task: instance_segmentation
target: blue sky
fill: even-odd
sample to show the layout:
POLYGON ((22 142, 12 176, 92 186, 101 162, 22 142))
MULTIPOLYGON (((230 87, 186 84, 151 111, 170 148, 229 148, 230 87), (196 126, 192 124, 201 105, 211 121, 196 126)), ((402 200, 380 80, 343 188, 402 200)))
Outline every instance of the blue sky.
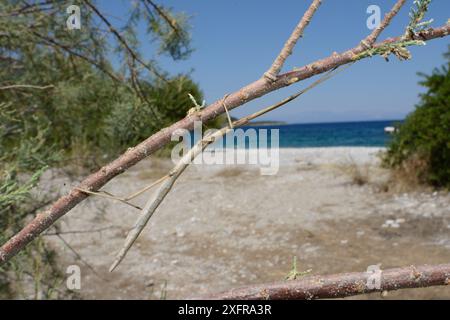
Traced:
MULTIPOLYGON (((174 74, 193 70, 192 77, 201 87, 209 103, 259 78, 268 68, 308 6, 311 1, 289 0, 270 1, 260 0, 167 0, 158 2, 191 16, 193 46, 195 50, 187 61, 175 62, 165 57, 156 57, 155 45, 142 36, 142 54, 147 58, 157 58, 164 69, 174 74)), ((447 49, 450 40, 444 38, 428 42, 426 47, 412 48, 413 60, 400 63, 393 57, 388 64, 380 57, 360 61, 335 77, 288 105, 265 116, 262 120, 277 120, 295 123, 396 119, 400 119, 414 109, 414 105, 419 101, 418 95, 423 89, 417 84, 419 71, 427 73, 444 62, 442 55, 447 49)), ((371 31, 366 26, 367 17, 366 8, 372 4, 379 5, 383 16, 393 5, 395 0, 325 0, 283 69, 285 71, 330 55, 334 51, 340 52, 353 47, 371 31)), ((232 115, 238 117, 252 113, 260 108, 280 100, 307 85, 309 80, 267 95, 232 111, 232 115)), ((433 27, 443 25, 450 16, 450 0, 434 0, 427 17, 434 19, 433 27)), ((414 0, 407 0, 408 4, 402 9, 389 28, 382 34, 381 39, 402 34, 408 21, 408 12, 414 0)), ((125 0, 100 0, 100 7, 112 16, 120 17, 130 2, 125 0)), ((120 26, 120 19, 115 20, 120 26)))

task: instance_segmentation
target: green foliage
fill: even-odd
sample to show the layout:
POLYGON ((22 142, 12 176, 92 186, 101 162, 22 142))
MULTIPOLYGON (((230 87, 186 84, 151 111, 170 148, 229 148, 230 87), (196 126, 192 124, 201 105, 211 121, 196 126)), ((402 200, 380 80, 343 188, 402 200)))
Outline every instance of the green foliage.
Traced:
POLYGON ((421 46, 427 44, 423 41, 419 40, 404 40, 394 43, 390 43, 380 46, 368 49, 360 53, 353 57, 353 60, 356 61, 364 58, 373 56, 380 55, 387 61, 389 61, 389 56, 392 54, 396 56, 400 61, 404 60, 408 60, 412 58, 411 54, 407 48, 410 46, 421 46))
MULTIPOLYGON (((15 298, 54 298, 60 296, 54 289, 58 283, 62 281, 62 276, 56 267, 55 258, 55 253, 47 248, 42 238, 39 238, 16 256, 15 259, 0 267, 0 299, 15 298), (27 282, 29 285, 22 285, 27 282)), ((25 181, 21 181, 16 167, 1 171, 4 173, 0 176, 0 231, 0 243, 4 242, 21 228, 23 221, 29 214, 42 205, 35 199, 31 196, 31 192, 38 182, 41 175, 46 169, 46 167, 42 168, 25 181)))
MULTIPOLYGON (((93 163, 96 167, 169 124, 184 117, 192 106, 187 93, 201 101, 202 94, 199 88, 189 77, 182 75, 171 77, 157 66, 156 61, 144 59, 139 51, 140 45, 136 33, 142 29, 159 47, 157 54, 167 54, 175 60, 187 58, 191 52, 188 20, 187 16, 148 0, 137 0, 130 4, 129 14, 123 16, 124 25, 117 26, 102 19, 110 16, 95 12, 97 1, 88 1, 94 7, 89 7, 86 1, 74 0, 26 1, 8 0, 0 3, 0 245, 24 226, 25 221, 49 199, 38 199, 33 190, 46 166, 63 166, 73 163, 92 166, 91 158, 102 159, 93 163), (74 3, 82 8, 82 30, 66 30, 67 7, 74 3)), ((54 263, 54 253, 45 246, 45 241, 40 239, 30 245, 10 262, 0 268, 0 297, 48 297, 55 293, 52 289, 60 279, 54 263), (28 292, 20 286, 25 278, 34 283, 35 293, 28 292)))
POLYGON ((430 4, 431 4, 431 0, 414 0, 414 7, 412 7, 409 15, 410 17, 410 21, 407 27, 406 31, 408 35, 419 32, 423 30, 433 22, 433 20, 426 21, 422 22, 428 9, 430 4))
POLYGON ((203 96, 199 88, 192 80, 185 76, 179 76, 172 79, 168 82, 160 82, 154 85, 146 83, 142 83, 147 102, 143 104, 137 104, 125 99, 112 104, 111 112, 105 116, 105 132, 107 139, 113 143, 112 148, 120 150, 124 148, 132 146, 143 140, 162 128, 169 125, 176 120, 184 118, 188 110, 192 107, 192 103, 189 98, 188 93, 200 100, 203 96))
POLYGON ((395 135, 389 148, 385 159, 385 163, 395 168, 415 168, 410 174, 417 175, 420 181, 425 182, 437 187, 445 187, 450 188, 450 46, 449 51, 445 56, 447 60, 447 64, 439 68, 435 69, 431 75, 420 74, 425 79, 419 83, 428 89, 421 97, 421 101, 414 112, 408 116, 395 135))

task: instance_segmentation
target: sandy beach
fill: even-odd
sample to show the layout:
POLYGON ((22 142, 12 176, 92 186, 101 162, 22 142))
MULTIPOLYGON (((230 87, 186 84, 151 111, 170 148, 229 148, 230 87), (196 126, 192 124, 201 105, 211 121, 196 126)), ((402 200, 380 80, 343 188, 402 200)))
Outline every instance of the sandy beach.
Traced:
MULTIPOLYGON (((245 165, 224 166, 214 165, 197 165, 189 167, 176 184, 122 263, 114 273, 108 273, 108 268, 140 212, 121 203, 92 196, 60 220, 59 226, 62 231, 103 229, 87 233, 63 234, 64 238, 96 272, 96 274, 54 236, 45 237, 59 253, 61 267, 78 264, 82 271, 81 298, 109 299, 158 299, 162 298, 175 299, 216 292, 246 285, 283 280, 291 269, 293 256, 297 257, 299 270, 312 269, 311 274, 326 274, 366 270, 369 265, 381 264, 381 268, 427 264, 447 263, 450 259, 450 197, 448 193, 419 190, 406 193, 384 192, 382 186, 388 182, 389 173, 380 167, 378 155, 384 149, 376 148, 308 148, 306 149, 280 149, 280 168, 276 175, 267 176, 261 175, 258 167, 245 165), (364 174, 364 181, 356 182, 352 173, 355 167, 364 174)), ((116 195, 127 195, 149 184, 165 174, 173 165, 169 159, 147 159, 109 183, 103 189, 116 195)), ((450 289, 446 287, 391 292, 383 298, 379 293, 354 298, 373 299, 406 298, 450 298, 450 289)), ((51 179, 43 180, 63 194, 78 182, 65 178, 51 179)), ((151 191, 133 201, 141 207, 151 195, 151 191)))

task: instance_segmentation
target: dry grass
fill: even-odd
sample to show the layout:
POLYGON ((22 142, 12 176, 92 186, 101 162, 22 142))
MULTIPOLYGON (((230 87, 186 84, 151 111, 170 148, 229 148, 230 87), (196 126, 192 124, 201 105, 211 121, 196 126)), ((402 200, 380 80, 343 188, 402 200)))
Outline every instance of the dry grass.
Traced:
POLYGON ((348 161, 345 163, 337 165, 338 170, 351 178, 351 183, 356 185, 361 186, 365 185, 369 183, 371 179, 370 180, 371 169, 369 164, 358 164, 354 159, 350 157, 348 161))
POLYGON ((426 161, 418 157, 411 157, 411 158, 403 162, 401 166, 394 168, 390 169, 390 176, 384 191, 386 192, 399 193, 404 192, 419 191, 417 190, 424 191, 432 188, 426 185, 424 179, 420 175, 421 172, 426 172, 426 161))
POLYGON ((220 171, 216 174, 217 177, 232 178, 239 176, 244 173, 244 169, 237 167, 229 167, 231 168, 226 168, 220 171))
POLYGON ((400 193, 420 191, 430 191, 431 187, 427 186, 424 180, 420 175, 420 172, 425 172, 426 161, 417 157, 413 157, 406 161, 400 166, 396 168, 384 168, 379 166, 375 166, 367 164, 359 164, 350 157, 348 161, 337 166, 339 171, 350 177, 352 184, 360 186, 369 185, 379 192, 394 194, 400 193))

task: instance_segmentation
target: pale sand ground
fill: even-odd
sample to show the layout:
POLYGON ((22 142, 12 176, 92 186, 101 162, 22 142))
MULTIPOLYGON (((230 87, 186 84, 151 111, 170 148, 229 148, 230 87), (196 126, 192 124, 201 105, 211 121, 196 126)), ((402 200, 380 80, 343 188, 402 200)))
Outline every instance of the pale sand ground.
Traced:
MULTIPOLYGON (((416 264, 448 263, 450 259, 450 197, 447 193, 415 192, 407 194, 389 194, 377 191, 376 186, 386 180, 387 173, 378 167, 377 148, 317 148, 313 149, 281 149, 280 156, 281 166, 277 175, 263 177, 256 166, 192 166, 184 173, 117 270, 110 275, 107 270, 115 254, 123 243, 127 230, 133 225, 138 213, 123 204, 92 196, 61 219, 61 230, 87 230, 112 226, 109 230, 85 234, 68 234, 63 236, 97 272, 99 277, 84 265, 54 237, 47 237, 59 251, 62 265, 79 264, 82 270, 82 288, 79 293, 83 298, 144 299, 159 299, 164 286, 169 298, 179 298, 219 291, 245 285, 282 280, 290 270, 293 256, 297 256, 300 270, 311 269, 313 274, 324 274, 365 270, 370 265, 381 263, 383 268, 416 264), (368 171, 370 182, 362 186, 354 185, 346 168, 355 164, 368 171), (396 228, 383 226, 388 219, 402 219, 396 228)), ((164 175, 172 165, 168 160, 145 160, 109 183, 104 189, 119 195, 129 194, 164 175)), ((450 287, 400 291, 388 294, 387 298, 450 298, 450 287)), ((64 193, 73 183, 57 179, 50 182, 64 193)), ((149 194, 137 198, 135 203, 143 205, 149 194)), ((378 293, 358 298, 381 298, 378 293)))

